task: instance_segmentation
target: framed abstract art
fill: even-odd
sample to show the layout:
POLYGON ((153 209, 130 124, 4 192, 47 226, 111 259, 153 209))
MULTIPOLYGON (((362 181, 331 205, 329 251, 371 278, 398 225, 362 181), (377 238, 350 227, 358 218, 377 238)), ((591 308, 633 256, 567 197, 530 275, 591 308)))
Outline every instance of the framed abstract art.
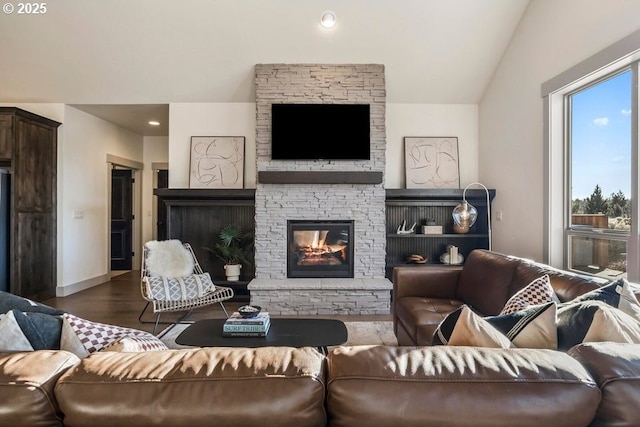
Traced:
POLYGON ((456 189, 460 188, 459 162, 458 151, 458 137, 404 137, 405 151, 405 168, 406 188, 435 189, 439 188, 456 189))
POLYGON ((191 136, 190 169, 189 188, 234 189, 243 188, 244 158, 245 137, 237 136, 191 136))

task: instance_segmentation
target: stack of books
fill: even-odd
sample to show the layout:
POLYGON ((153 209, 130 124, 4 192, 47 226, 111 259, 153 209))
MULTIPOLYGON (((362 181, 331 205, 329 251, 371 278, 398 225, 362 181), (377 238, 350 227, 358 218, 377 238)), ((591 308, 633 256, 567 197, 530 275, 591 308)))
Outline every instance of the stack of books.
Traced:
POLYGON ((234 312, 225 322, 223 326, 223 336, 228 337, 264 337, 268 332, 270 325, 270 318, 268 312, 260 312, 257 316, 250 318, 242 317, 238 312, 234 312))

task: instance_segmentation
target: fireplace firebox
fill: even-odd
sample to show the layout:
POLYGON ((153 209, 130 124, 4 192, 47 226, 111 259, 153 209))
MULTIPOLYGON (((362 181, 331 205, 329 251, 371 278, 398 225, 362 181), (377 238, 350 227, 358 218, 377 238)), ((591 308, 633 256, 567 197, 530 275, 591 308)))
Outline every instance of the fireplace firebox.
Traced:
POLYGON ((354 228, 353 221, 326 221, 288 220, 287 225, 288 244, 287 249, 287 277, 292 278, 354 278, 354 271, 353 255, 354 253, 353 242, 354 228))

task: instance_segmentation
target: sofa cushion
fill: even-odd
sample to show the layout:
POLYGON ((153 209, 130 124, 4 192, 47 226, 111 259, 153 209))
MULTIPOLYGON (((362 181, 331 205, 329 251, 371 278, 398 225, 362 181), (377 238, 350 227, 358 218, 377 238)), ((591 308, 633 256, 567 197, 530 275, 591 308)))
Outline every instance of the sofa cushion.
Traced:
POLYGON ((470 346, 496 348, 508 348, 512 346, 508 338, 481 317, 475 313, 467 306, 464 305, 450 314, 443 320, 436 330, 433 339, 433 345, 470 346))
POLYGON ((507 300, 509 291, 515 271, 520 262, 518 258, 508 256, 484 250, 474 250, 469 255, 460 274, 456 291, 456 298, 473 308, 477 312, 483 315, 495 315, 499 314, 507 300))
POLYGON ((591 422, 600 401, 600 391, 586 370, 577 361, 566 354, 550 350, 522 349, 501 349, 443 346, 421 347, 356 346, 335 348, 328 356, 327 409, 332 426, 357 426, 370 424, 379 427, 413 427, 436 426, 461 427, 536 427, 544 426, 565 427, 586 427, 591 422))
POLYGON ((640 322, 640 304, 637 299, 628 282, 624 279, 619 279, 607 285, 584 294, 574 299, 571 303, 582 301, 593 300, 602 301, 614 307, 615 307, 632 316, 640 322))
POLYGON ((69 368, 79 363, 79 359, 73 354, 57 350, 43 350, 34 352, 0 353, 0 424, 4 426, 19 427, 31 427, 36 426, 59 427, 63 426, 62 417, 54 393, 54 387, 61 375, 69 368))
POLYGON ((557 307, 555 301, 544 304, 531 306, 519 311, 503 315, 488 317, 484 318, 487 322, 501 332, 513 343, 515 347, 522 348, 557 349, 557 326, 556 309, 557 307))
POLYGON ((0 351, 33 351, 33 348, 17 322, 13 311, 10 311, 4 314, 0 314, 0 351))
POLYGON ((508 314, 522 310, 532 305, 537 305, 555 301, 559 302, 550 283, 549 276, 546 274, 530 282, 526 287, 520 290, 509 299, 499 314, 508 314))
POLYGON ((581 275, 571 272, 555 268, 548 265, 521 258, 520 264, 517 268, 510 287, 509 298, 511 296, 537 278, 545 274, 549 276, 551 285, 553 287, 555 294, 561 302, 569 301, 582 294, 597 288, 607 283, 606 279, 591 276, 581 275))
POLYGON ((462 305, 461 301, 452 299, 440 298, 410 297, 404 297, 396 302, 394 311, 398 323, 397 327, 402 328, 408 336, 408 342, 403 341, 404 335, 398 334, 397 337, 400 345, 430 345, 434 333, 439 324, 445 319, 447 315, 457 309, 462 305))
POLYGON ((561 306, 558 310, 558 349, 565 351, 577 344, 585 342, 602 342, 606 341, 622 343, 640 343, 640 323, 635 318, 612 306, 597 300, 587 300, 561 306))
POLYGON ((325 358, 314 348, 271 347, 253 348, 213 348, 209 348, 130 353, 101 352, 92 354, 62 376, 55 387, 55 395, 64 414, 64 423, 73 426, 109 427, 114 426, 140 427, 145 426, 184 426, 197 427, 224 426, 266 427, 270 426, 295 427, 315 427, 327 425, 324 403, 325 397, 325 358))

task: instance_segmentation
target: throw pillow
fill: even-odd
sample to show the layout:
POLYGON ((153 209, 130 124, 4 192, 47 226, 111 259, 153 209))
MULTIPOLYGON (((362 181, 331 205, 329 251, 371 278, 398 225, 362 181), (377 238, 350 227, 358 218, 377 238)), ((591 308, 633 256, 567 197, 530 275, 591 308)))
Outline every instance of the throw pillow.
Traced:
POLYGON ((489 323, 502 333, 513 343, 515 347, 522 348, 557 349, 558 345, 557 332, 557 306, 555 302, 550 302, 545 304, 532 306, 519 311, 504 315, 493 316, 483 318, 489 323))
POLYGON ((0 313, 5 313, 13 309, 16 309, 22 312, 36 312, 54 315, 60 315, 64 313, 64 311, 39 303, 23 297, 6 292, 0 290, 0 313))
POLYGON ((18 310, 12 310, 15 318, 22 331, 29 341, 34 350, 49 349, 60 349, 60 341, 62 326, 62 317, 41 313, 22 312, 18 310))
POLYGON ((434 334, 433 341, 433 345, 469 346, 473 346, 495 348, 509 348, 513 346, 509 339, 480 316, 473 312, 467 305, 463 305, 448 315, 440 324, 434 334))
POLYGON ((152 336, 129 336, 121 338, 105 347, 100 351, 129 352, 139 352, 161 350, 167 350, 169 349, 166 344, 156 337, 151 335, 152 336))
POLYGON ((150 276, 144 278, 147 288, 147 293, 150 298, 156 300, 179 301, 189 300, 201 297, 213 291, 215 287, 208 272, 203 274, 195 274, 185 277, 179 277, 175 278, 169 277, 150 276))
POLYGON ((640 322, 628 314, 602 301, 596 300, 585 300, 562 306, 558 310, 558 346, 559 350, 565 351, 577 344, 584 342, 601 342, 608 341, 620 343, 640 343, 640 322))
POLYGON ((147 248, 147 253, 145 261, 145 266, 149 275, 154 276, 177 277, 183 277, 191 275, 194 269, 194 261, 192 255, 183 245, 179 240, 173 239, 162 241, 150 241, 145 244, 147 248))
POLYGON ((619 279, 611 283, 577 297, 567 304, 583 301, 592 300, 601 301, 619 309, 640 321, 640 304, 630 286, 629 282, 624 279, 619 279))
POLYGON ((500 313, 501 315, 513 313, 524 309, 530 306, 535 305, 543 304, 554 301, 559 302, 554 290, 551 285, 549 276, 546 274, 530 282, 528 285, 517 292, 507 301, 500 313))
POLYGON ((139 330, 89 321, 67 313, 63 314, 63 321, 61 339, 61 349, 71 352, 82 358, 92 353, 100 350, 119 339, 126 337, 151 337, 156 338, 152 334, 139 330))
POLYGON ((4 314, 0 314, 0 351, 33 351, 33 348, 27 338, 22 331, 16 320, 12 311, 10 311, 4 314))

